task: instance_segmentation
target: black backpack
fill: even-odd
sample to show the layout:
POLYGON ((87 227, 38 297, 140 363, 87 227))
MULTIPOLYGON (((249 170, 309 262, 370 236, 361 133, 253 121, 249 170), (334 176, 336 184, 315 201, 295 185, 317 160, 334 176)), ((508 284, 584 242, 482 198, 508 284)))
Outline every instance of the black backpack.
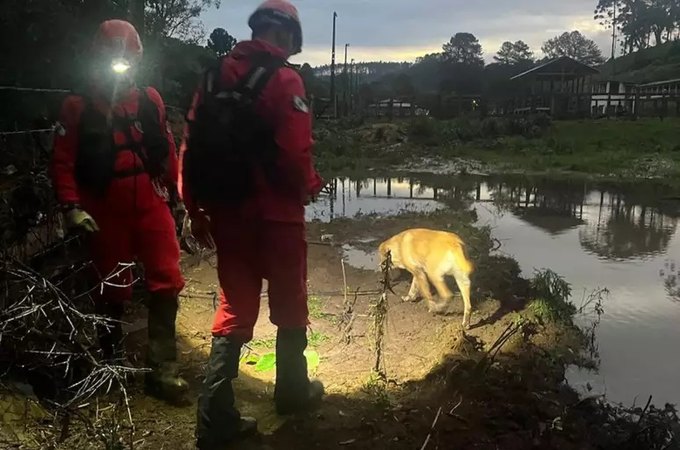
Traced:
POLYGON ((85 107, 81 115, 78 132, 78 148, 75 165, 75 176, 79 186, 99 195, 104 195, 113 178, 121 178, 147 172, 153 178, 161 177, 166 172, 169 153, 169 145, 166 137, 161 132, 160 113, 156 104, 150 99, 146 88, 140 88, 138 111, 136 115, 127 114, 124 118, 114 114, 109 123, 105 115, 95 108, 89 96, 83 96, 85 107), (143 163, 143 169, 123 172, 115 172, 115 163, 118 152, 128 150, 135 153, 143 163), (126 143, 122 145, 115 145, 114 140, 114 131, 121 131, 126 137, 126 143), (142 133, 142 142, 134 141, 131 127, 137 127, 142 133))
POLYGON ((233 88, 225 89, 220 86, 222 59, 218 61, 217 66, 207 71, 203 80, 203 101, 195 107, 193 119, 187 117, 189 132, 183 163, 183 178, 192 198, 199 204, 218 204, 237 205, 252 196, 256 191, 255 170, 261 170, 270 182, 275 182, 278 151, 273 130, 255 111, 255 106, 263 90, 273 75, 286 64, 285 60, 266 53, 251 56, 252 68, 233 88))

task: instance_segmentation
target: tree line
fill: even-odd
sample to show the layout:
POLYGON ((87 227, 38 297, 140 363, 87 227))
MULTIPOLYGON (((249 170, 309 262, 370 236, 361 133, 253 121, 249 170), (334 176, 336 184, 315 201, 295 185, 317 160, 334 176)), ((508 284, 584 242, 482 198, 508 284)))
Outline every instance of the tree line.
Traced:
POLYGON ((654 46, 661 45, 668 42, 680 40, 680 2, 676 0, 599 0, 595 12, 595 17, 601 24, 610 28, 614 27, 621 38, 620 43, 624 54, 628 54, 654 46))
MULTIPOLYGON (((502 95, 511 89, 510 78, 539 64, 555 58, 565 56, 573 58, 587 65, 596 66, 603 64, 606 60, 596 43, 578 31, 563 33, 545 42, 541 48, 543 55, 540 59, 527 43, 521 40, 504 42, 493 57, 493 63, 486 64, 481 43, 474 34, 467 32, 456 33, 442 45, 442 51, 421 56, 413 63, 399 63, 373 62, 356 64, 353 70, 346 74, 342 64, 336 66, 336 86, 341 101, 347 98, 346 91, 351 88, 351 95, 358 97, 358 103, 365 104, 390 97, 403 98, 414 98, 422 104, 433 103, 430 97, 436 96, 438 100, 463 95, 473 96, 502 95)), ((330 66, 326 65, 313 69, 306 64, 302 69, 302 74, 308 89, 316 96, 326 98, 329 93, 330 66)))

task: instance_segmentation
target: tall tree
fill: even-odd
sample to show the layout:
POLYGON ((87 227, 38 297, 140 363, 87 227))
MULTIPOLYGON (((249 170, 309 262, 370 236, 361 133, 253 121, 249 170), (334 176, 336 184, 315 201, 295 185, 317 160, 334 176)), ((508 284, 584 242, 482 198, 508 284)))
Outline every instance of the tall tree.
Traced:
POLYGON ((463 33, 457 33, 451 38, 449 42, 443 45, 443 56, 446 61, 452 63, 459 63, 471 66, 484 66, 482 47, 477 38, 471 33, 461 32, 463 33))
POLYGON ((208 7, 220 7, 220 0, 146 0, 146 15, 145 20, 146 24, 147 34, 155 38, 166 37, 174 37, 187 41, 196 42, 203 38, 204 34, 202 26, 198 19, 201 13, 208 7))
POLYGON ((508 41, 504 42, 494 59, 499 63, 506 65, 515 65, 529 63, 533 62, 534 58, 533 53, 528 45, 520 39, 514 43, 508 41))
POLYGON ((551 59, 566 56, 574 59, 584 64, 593 66, 603 64, 605 60, 600 49, 594 41, 587 38, 577 30, 572 32, 566 32, 556 37, 545 42, 542 48, 547 57, 551 59))
POLYGON ((680 3, 676 0, 599 0, 595 12, 595 19, 604 25, 611 28, 614 24, 622 42, 624 53, 630 53, 648 47, 654 38, 654 45, 660 45, 678 38, 677 34, 680 30, 680 3))
POLYGON ((208 48, 209 48, 216 52, 218 56, 222 56, 228 54, 233 48, 236 44, 237 40, 232 36, 223 28, 216 28, 211 33, 207 44, 208 48))

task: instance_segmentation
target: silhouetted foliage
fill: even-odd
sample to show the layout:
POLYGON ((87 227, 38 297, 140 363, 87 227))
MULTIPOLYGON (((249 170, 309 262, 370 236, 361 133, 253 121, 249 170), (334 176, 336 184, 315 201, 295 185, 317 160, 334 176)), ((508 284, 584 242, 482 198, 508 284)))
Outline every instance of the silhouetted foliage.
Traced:
POLYGON ((587 38, 577 30, 570 32, 566 32, 547 41, 543 45, 542 50, 546 55, 550 59, 566 56, 574 59, 584 64, 593 66, 603 64, 605 60, 600 49, 595 42, 587 38))
POLYGON ((225 29, 221 28, 216 28, 210 35, 207 46, 212 50, 219 56, 227 55, 233 48, 237 42, 236 38, 230 35, 225 29))

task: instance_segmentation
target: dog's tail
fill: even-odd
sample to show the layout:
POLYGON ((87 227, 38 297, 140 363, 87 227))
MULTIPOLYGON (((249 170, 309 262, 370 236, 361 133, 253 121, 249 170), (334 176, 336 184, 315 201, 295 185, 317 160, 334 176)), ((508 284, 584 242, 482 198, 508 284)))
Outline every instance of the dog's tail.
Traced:
POLYGON ((466 245, 461 239, 456 239, 453 244, 453 253, 456 266, 462 271, 469 275, 473 272, 475 268, 473 264, 468 255, 466 245))

